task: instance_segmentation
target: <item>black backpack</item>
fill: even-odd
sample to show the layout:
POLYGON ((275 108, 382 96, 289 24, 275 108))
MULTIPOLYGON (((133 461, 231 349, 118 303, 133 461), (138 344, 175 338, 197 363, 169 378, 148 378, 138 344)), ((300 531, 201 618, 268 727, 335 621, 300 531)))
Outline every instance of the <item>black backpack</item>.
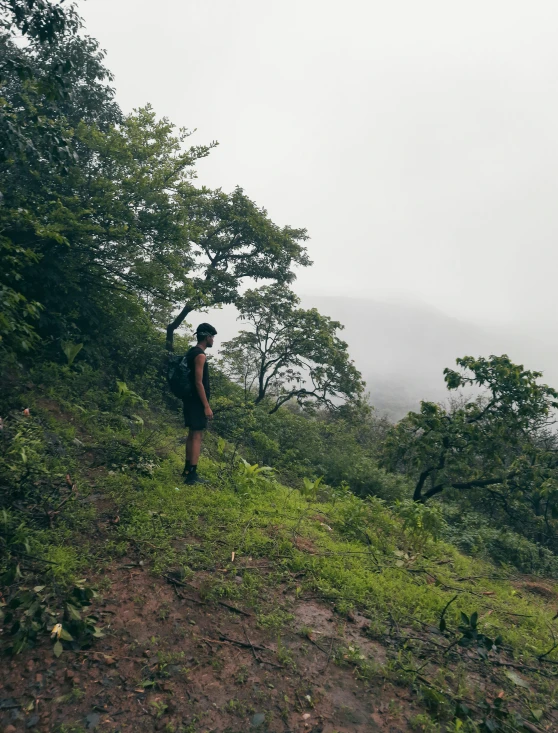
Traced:
POLYGON ((193 393, 193 383, 192 372, 187 363, 186 356, 178 356, 170 353, 167 368, 167 380, 172 393, 177 397, 181 399, 189 399, 193 393))

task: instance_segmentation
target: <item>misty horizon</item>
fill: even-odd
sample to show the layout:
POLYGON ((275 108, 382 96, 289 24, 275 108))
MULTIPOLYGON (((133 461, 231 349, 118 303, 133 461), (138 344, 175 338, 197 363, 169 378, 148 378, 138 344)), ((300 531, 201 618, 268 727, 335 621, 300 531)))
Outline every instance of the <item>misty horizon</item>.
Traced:
MULTIPOLYGON (((417 410, 421 400, 444 402, 451 396, 445 385, 443 371, 446 367, 454 368, 457 358, 469 355, 474 357, 506 354, 516 363, 521 363, 527 370, 543 372, 542 382, 558 387, 558 346, 534 333, 518 329, 484 326, 454 318, 431 306, 411 301, 379 300, 338 296, 301 295, 301 308, 317 307, 323 314, 341 322, 344 327, 339 335, 348 343, 350 355, 366 381, 371 403, 380 414, 386 414, 393 419, 399 419, 410 410, 417 410)), ((209 321, 218 329, 214 355, 218 356, 221 345, 247 326, 237 319, 238 313, 234 305, 191 313, 188 318, 189 326, 181 329, 185 336, 191 335, 198 322, 209 321)))

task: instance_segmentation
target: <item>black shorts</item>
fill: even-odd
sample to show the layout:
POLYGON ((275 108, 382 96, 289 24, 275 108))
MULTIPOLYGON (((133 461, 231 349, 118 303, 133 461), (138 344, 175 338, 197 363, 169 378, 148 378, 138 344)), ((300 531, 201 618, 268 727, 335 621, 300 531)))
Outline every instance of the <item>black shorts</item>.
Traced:
POLYGON ((204 430, 207 428, 208 422, 202 402, 198 399, 187 400, 183 400, 183 411, 185 427, 187 427, 193 430, 204 430))

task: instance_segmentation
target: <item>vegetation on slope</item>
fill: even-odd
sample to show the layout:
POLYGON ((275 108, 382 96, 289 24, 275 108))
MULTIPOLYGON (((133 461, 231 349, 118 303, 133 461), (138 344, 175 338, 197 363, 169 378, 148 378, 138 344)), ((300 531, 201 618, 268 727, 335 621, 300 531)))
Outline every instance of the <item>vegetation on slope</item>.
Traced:
POLYGON ((253 616, 274 651, 267 661, 296 670, 292 637, 322 648, 333 664, 352 669, 363 695, 387 683, 413 692, 407 704, 424 707, 406 718, 419 729, 478 730, 552 729, 556 690, 555 586, 464 555, 442 539, 445 523, 440 509, 404 500, 391 506, 378 497, 358 498, 344 486, 334 487, 307 478, 285 486, 277 473, 242 460, 243 449, 212 433, 202 466, 211 488, 182 485, 183 440, 178 418, 161 405, 149 408, 128 385, 107 384, 104 374, 45 364, 28 376, 24 390, 11 388, 12 410, 4 422, 3 480, 21 493, 7 506, 3 495, 4 648, 24 654, 28 647, 63 649, 61 660, 83 649, 106 649, 108 631, 87 605, 90 584, 79 580, 96 576, 102 596, 110 592, 101 577, 132 557, 157 578, 165 578, 213 607, 220 602, 253 616), (358 624, 361 639, 322 638, 323 632, 301 622, 296 608, 309 601, 331 609, 339 623, 358 624), (71 638, 48 638, 54 623, 60 623, 71 638), (364 651, 372 639, 384 653, 364 651), (102 541, 95 535, 100 522, 105 528, 102 541))

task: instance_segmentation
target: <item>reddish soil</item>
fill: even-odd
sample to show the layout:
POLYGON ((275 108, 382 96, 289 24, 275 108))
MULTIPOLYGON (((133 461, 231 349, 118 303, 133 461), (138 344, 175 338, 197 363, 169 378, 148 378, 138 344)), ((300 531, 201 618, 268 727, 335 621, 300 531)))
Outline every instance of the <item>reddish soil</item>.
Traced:
POLYGON ((27 651, 13 660, 3 660, 0 675, 0 728, 4 733, 34 729, 38 731, 107 730, 214 732, 241 733, 245 731, 350 733, 409 730, 409 718, 417 712, 409 690, 382 683, 381 675, 372 683, 357 680, 353 667, 336 665, 331 656, 334 647, 355 643, 381 666, 385 659, 383 646, 363 637, 362 618, 345 623, 326 606, 303 600, 296 607, 294 629, 311 629, 310 638, 294 632, 282 636, 278 650, 278 639, 258 628, 255 618, 214 603, 204 603, 193 587, 175 586, 137 566, 125 562, 110 573, 111 590, 94 610, 101 617, 106 636, 85 652, 66 651, 56 660, 49 644, 27 651))

